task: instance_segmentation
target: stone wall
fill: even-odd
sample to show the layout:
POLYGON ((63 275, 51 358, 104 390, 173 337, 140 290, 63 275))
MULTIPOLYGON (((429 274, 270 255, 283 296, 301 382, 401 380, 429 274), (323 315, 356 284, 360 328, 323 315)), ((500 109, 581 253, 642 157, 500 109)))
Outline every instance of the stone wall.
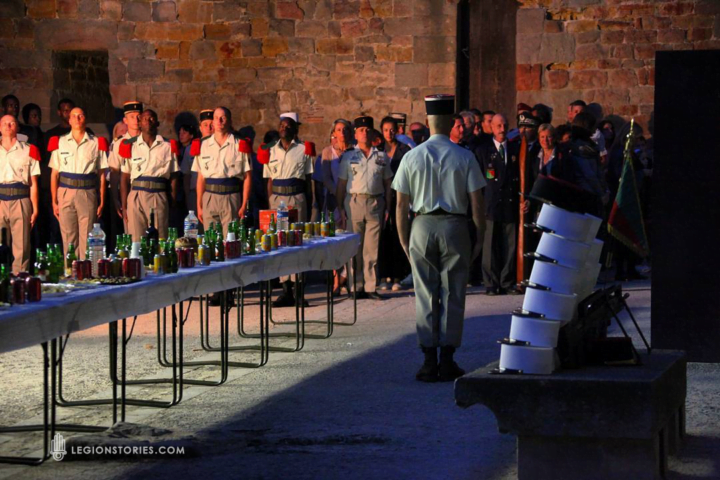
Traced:
POLYGON ((627 119, 633 117, 643 125, 647 125, 654 108, 655 52, 659 50, 695 50, 720 48, 720 0, 677 1, 644 0, 520 0, 521 5, 517 19, 517 59, 516 82, 518 102, 545 103, 555 109, 555 124, 565 120, 567 105, 576 98, 602 105, 604 115, 617 115, 627 119))
POLYGON ((0 0, 0 92, 17 94, 22 104, 33 102, 41 106, 46 120, 54 110, 52 51, 108 51, 110 94, 116 108, 132 98, 140 100, 160 113, 163 134, 171 133, 174 118, 182 111, 195 111, 223 104, 233 109, 236 127, 253 124, 259 134, 276 127, 279 112, 300 111, 303 139, 326 143, 331 121, 339 117, 351 118, 364 112, 378 119, 391 111, 407 112, 411 120, 424 119, 423 94, 455 92, 455 44, 456 2, 449 0, 214 0, 0 0))
MULTIPOLYGON (((108 52, 74 51, 57 51, 52 54, 53 94, 50 100, 50 104, 56 104, 60 99, 68 97, 73 99, 78 105, 83 105, 88 122, 101 123, 109 118, 113 118, 114 111, 109 91, 108 52)), ((56 112, 52 112, 50 120, 57 121, 56 112)))

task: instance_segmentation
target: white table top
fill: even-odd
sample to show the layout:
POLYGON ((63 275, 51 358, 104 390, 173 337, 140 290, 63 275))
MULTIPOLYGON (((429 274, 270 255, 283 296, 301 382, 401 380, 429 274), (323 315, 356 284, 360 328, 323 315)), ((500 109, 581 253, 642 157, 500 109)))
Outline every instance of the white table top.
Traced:
POLYGON ((17 305, 0 310, 0 353, 11 351, 35 345, 69 334, 121 319, 152 312, 195 296, 208 294, 271 279, 279 276, 309 271, 338 269, 357 253, 360 241, 359 234, 342 234, 335 237, 318 239, 299 247, 289 247, 258 255, 241 257, 233 260, 181 270, 176 274, 149 277, 142 281, 128 285, 91 287, 62 296, 43 298, 40 302, 17 305))

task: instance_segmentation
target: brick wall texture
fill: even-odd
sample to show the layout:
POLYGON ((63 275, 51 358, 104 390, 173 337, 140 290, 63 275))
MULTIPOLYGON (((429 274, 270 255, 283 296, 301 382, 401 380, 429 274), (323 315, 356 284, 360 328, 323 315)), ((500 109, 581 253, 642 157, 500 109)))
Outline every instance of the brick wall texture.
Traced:
POLYGON ((117 107, 136 98, 160 113, 162 133, 169 134, 176 114, 225 104, 233 110, 235 127, 253 124, 259 133, 277 127, 279 112, 299 111, 302 123, 301 138, 326 144, 331 122, 338 117, 352 118, 362 113, 373 115, 378 120, 391 111, 407 112, 412 120, 424 118, 423 96, 428 93, 453 93, 455 84, 455 54, 456 2, 445 0, 261 0, 175 0, 0 0, 0 92, 17 94, 22 104, 33 102, 41 106, 46 120, 55 109, 50 101, 53 91, 52 50, 107 50, 112 103, 117 107))
MULTIPOLYGON (((260 133, 276 126, 279 112, 298 111, 302 119, 301 137, 325 144, 332 119, 365 113, 378 119, 391 111, 407 112, 411 121, 424 119, 424 94, 455 91, 456 0, 213 0, 0 0, 0 93, 15 93, 23 104, 33 102, 41 105, 46 122, 54 112, 52 51, 108 51, 109 92, 116 107, 133 98, 160 112, 163 134, 170 134, 177 114, 223 104, 233 109, 236 127, 253 124, 260 133)), ((703 49, 720 48, 720 0, 671 1, 653 0, 520 0, 517 16, 517 61, 516 84, 518 101, 546 103, 555 109, 557 120, 563 120, 567 103, 578 98, 603 105, 603 113, 635 118, 646 125, 654 106, 654 53, 658 50, 703 49)))
POLYGON ((661 50, 693 50, 720 49, 720 0, 674 1, 650 0, 522 0, 517 19, 517 69, 516 84, 518 101, 529 103, 545 103, 555 109, 556 123, 565 119, 567 105, 576 98, 602 105, 604 115, 617 115, 627 119, 633 117, 646 127, 654 108, 655 52, 661 50))

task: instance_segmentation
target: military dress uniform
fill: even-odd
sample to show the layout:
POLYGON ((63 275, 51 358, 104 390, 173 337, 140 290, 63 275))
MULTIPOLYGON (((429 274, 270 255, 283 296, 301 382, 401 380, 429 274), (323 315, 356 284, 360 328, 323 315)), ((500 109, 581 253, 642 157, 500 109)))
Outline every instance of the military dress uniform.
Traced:
POLYGON ((218 143, 214 135, 194 140, 191 146, 191 156, 195 158, 190 171, 200 173, 205 179, 205 191, 201 200, 202 204, 203 226, 207 230, 212 222, 221 222, 225 236, 230 222, 238 218, 238 212, 241 205, 241 194, 244 175, 252 171, 250 156, 252 150, 248 141, 242 140, 230 133, 222 146, 218 143))
POLYGON ((463 328, 466 287, 472 250, 466 218, 469 205, 469 194, 483 188, 485 183, 477 161, 470 151, 451 142, 447 136, 436 134, 404 156, 391 187, 398 192, 408 195, 414 211, 418 214, 412 223, 409 246, 416 298, 416 318, 418 341, 421 347, 460 347, 463 328))
POLYGON ((179 170, 177 158, 178 150, 178 143, 174 140, 167 140, 158 134, 151 146, 146 143, 140 134, 139 136, 122 142, 119 153, 124 160, 121 167, 122 172, 130 175, 131 187, 127 201, 127 210, 129 231, 135 242, 139 241, 148 227, 151 210, 155 211, 155 222, 160 238, 167 238, 169 217, 169 205, 168 192, 172 175, 179 170))
POLYGON ((63 244, 66 251, 70 242, 77 247, 77 256, 84 260, 88 236, 97 220, 99 175, 104 175, 108 167, 107 154, 109 149, 107 139, 86 133, 78 144, 71 133, 58 137, 52 137, 48 143, 48 150, 51 154, 49 166, 53 171, 59 172, 59 180, 56 198, 59 208, 59 220, 63 244))
POLYGON ((347 181, 347 194, 344 208, 349 211, 348 220, 348 227, 350 231, 360 234, 361 242, 356 258, 358 267, 356 277, 359 284, 364 286, 365 292, 375 292, 377 285, 377 264, 380 240, 386 208, 385 193, 385 182, 393 176, 389 159, 386 154, 372 147, 369 158, 359 148, 355 147, 344 152, 341 157, 338 177, 347 181))
MULTIPOLYGON (((298 210, 298 220, 304 222, 308 220, 308 208, 306 194, 306 176, 314 173, 315 149, 314 143, 309 142, 301 143, 294 138, 287 151, 283 147, 282 142, 278 141, 269 147, 269 158, 263 169, 263 178, 272 179, 272 193, 269 199, 270 209, 277 209, 283 200, 288 208, 294 208, 298 210)), ((262 155, 259 151, 259 160, 262 155)))
POLYGON ((8 240, 12 246, 13 258, 12 272, 28 271, 30 259, 30 240, 31 228, 30 221, 33 211, 33 207, 30 198, 31 177, 41 175, 40 162, 40 152, 35 146, 16 140, 15 144, 8 150, 0 145, 0 228, 5 228, 9 233, 8 240))

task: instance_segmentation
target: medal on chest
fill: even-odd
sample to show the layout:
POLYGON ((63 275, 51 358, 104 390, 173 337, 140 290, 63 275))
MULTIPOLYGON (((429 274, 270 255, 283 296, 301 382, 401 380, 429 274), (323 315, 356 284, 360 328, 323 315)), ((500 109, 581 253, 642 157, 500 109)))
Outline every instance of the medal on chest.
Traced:
POLYGON ((493 168, 488 168, 486 172, 486 178, 491 180, 495 179, 495 169, 493 168))

